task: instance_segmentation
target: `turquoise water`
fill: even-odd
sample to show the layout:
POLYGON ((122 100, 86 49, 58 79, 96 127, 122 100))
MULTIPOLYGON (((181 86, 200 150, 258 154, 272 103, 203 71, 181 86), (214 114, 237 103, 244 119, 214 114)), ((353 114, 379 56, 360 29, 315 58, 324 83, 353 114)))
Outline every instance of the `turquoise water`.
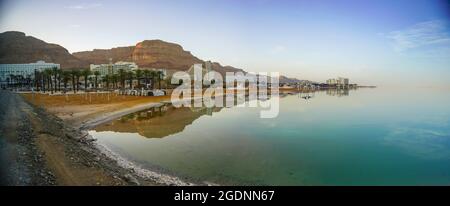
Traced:
POLYGON ((90 132, 100 142, 124 157, 129 159, 144 167, 157 167, 178 175, 214 183, 236 185, 450 185, 450 91, 437 89, 391 90, 378 88, 352 90, 338 94, 331 91, 316 92, 311 99, 305 100, 297 93, 280 98, 280 115, 273 119, 259 119, 260 108, 246 108, 198 109, 194 112, 188 108, 179 109, 169 108, 164 112, 151 116, 141 113, 130 115, 101 126, 90 132))

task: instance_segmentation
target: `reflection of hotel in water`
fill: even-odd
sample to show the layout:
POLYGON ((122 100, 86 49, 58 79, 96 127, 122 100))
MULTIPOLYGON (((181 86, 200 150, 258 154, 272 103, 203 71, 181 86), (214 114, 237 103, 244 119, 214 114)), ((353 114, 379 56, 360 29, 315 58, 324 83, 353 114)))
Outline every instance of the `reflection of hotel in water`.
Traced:
POLYGON ((327 91, 326 89, 326 94, 330 96, 336 96, 340 97, 343 96, 349 96, 349 89, 328 89, 327 91))

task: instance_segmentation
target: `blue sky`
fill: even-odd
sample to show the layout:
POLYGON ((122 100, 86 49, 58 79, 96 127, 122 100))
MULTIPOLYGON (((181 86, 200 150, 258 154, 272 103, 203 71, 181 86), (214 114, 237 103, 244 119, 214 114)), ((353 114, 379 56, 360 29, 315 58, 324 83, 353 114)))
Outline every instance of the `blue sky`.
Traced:
POLYGON ((324 81, 328 78, 339 76, 349 77, 351 81, 363 84, 390 85, 409 84, 424 86, 450 86, 450 12, 448 0, 378 0, 374 1, 362 0, 324 0, 308 1, 268 0, 170 0, 130 1, 98 0, 11 0, 2 2, 0 13, 0 31, 18 30, 49 42, 59 44, 67 48, 70 52, 132 45, 145 39, 160 39, 180 44, 199 58, 237 67, 250 71, 278 71, 289 76, 318 81, 324 81))

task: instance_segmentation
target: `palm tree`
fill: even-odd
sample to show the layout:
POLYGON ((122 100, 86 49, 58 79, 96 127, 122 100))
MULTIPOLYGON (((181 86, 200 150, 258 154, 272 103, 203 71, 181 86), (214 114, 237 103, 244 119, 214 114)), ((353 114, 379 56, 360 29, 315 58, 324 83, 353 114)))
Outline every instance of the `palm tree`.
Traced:
POLYGON ((144 70, 143 73, 144 73, 143 76, 144 74, 145 84, 147 87, 148 83, 150 76, 150 71, 148 70, 144 70))
POLYGON ((137 82, 138 82, 137 85, 138 89, 140 86, 140 81, 142 77, 143 73, 142 74, 142 70, 139 70, 139 69, 135 71, 137 82))
POLYGON ((128 75, 130 90, 132 88, 132 84, 134 77, 134 73, 132 71, 128 71, 130 72, 127 72, 127 77, 128 75))
POLYGON ((15 84, 15 79, 16 79, 15 75, 11 74, 10 77, 10 87, 12 87, 13 88, 15 84))
POLYGON ((76 70, 75 72, 76 82, 76 91, 79 91, 80 80, 79 80, 81 76, 81 74, 80 70, 76 70))
POLYGON ((49 76, 51 75, 51 70, 47 69, 46 68, 43 72, 43 78, 44 94, 46 91, 46 87, 48 91, 52 90, 50 88, 50 83, 49 78, 50 80, 49 76))
POLYGON ((78 91, 79 87, 79 83, 80 71, 76 69, 73 69, 71 72, 72 81, 72 85, 74 93, 76 93, 78 91))
POLYGON ((7 77, 7 87, 11 87, 11 79, 12 75, 9 75, 9 77, 7 77))
POLYGON ((164 73, 161 71, 157 71, 156 73, 158 81, 159 87, 160 90, 161 88, 161 82, 164 78, 164 73))
POLYGON ((149 74, 150 74, 150 78, 151 82, 150 81, 151 87, 153 90, 155 86, 155 82, 156 72, 152 70, 149 74))
POLYGON ((38 89, 39 75, 39 73, 35 68, 34 73, 34 86, 36 89, 37 91, 38 89))
POLYGON ((119 69, 118 71, 121 83, 122 89, 125 89, 125 74, 126 76, 124 69, 119 69))
POLYGON ((113 84, 113 88, 116 89, 117 88, 117 84, 119 79, 119 75, 118 74, 114 74, 111 76, 110 77, 113 84))
POLYGON ((61 70, 57 70, 58 76, 58 91, 61 91, 61 83, 63 79, 63 73, 65 73, 61 70))
POLYGON ((53 75, 53 71, 52 69, 48 69, 48 74, 47 74, 49 86, 49 90, 51 93, 52 95, 53 93, 53 85, 54 87, 52 79, 53 75))
POLYGON ((106 86, 106 89, 109 90, 110 79, 110 75, 106 74, 108 75, 106 75, 102 78, 102 82, 104 82, 106 86))
POLYGON ((30 74, 28 74, 25 79, 25 80, 24 84, 29 88, 33 87, 32 86, 32 79, 30 74))
POLYGON ((8 83, 8 87, 12 87, 14 78, 14 74, 10 74, 8 80, 7 79, 8 83))
POLYGON ((19 77, 19 87, 22 88, 23 88, 25 81, 25 77, 21 75, 19 77))
POLYGON ((45 77, 46 79, 45 75, 45 71, 44 73, 45 69, 44 71, 40 72, 40 73, 39 77, 40 75, 41 85, 43 93, 45 93, 45 77))
POLYGON ((63 71, 62 74, 62 79, 64 87, 64 92, 66 92, 67 88, 67 84, 68 82, 71 78, 71 72, 69 71, 63 71))
POLYGON ((72 88, 74 92, 75 94, 76 92, 75 84, 76 74, 76 70, 72 70, 70 73, 72 81, 72 88))
POLYGON ((99 71, 95 71, 93 74, 95 75, 95 87, 96 91, 98 87, 97 83, 98 77, 100 74, 100 72, 99 71))
POLYGON ((57 78, 58 80, 57 76, 58 74, 57 67, 52 67, 52 73, 54 76, 54 89, 55 93, 57 89, 57 78))
POLYGON ((82 75, 84 78, 84 83, 85 87, 84 85, 85 89, 84 87, 85 93, 87 90, 88 76, 91 75, 91 71, 89 69, 85 69, 82 71, 82 75))

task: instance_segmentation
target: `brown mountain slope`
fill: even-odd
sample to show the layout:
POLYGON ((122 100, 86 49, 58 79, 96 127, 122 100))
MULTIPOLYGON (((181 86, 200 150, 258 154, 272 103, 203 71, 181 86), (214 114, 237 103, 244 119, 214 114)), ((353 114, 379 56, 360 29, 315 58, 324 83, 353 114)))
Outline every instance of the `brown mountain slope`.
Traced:
MULTIPOLYGON (((108 63, 111 57, 113 62, 122 61, 134 61, 139 67, 160 68, 164 68, 172 70, 188 70, 194 63, 203 63, 204 61, 192 55, 189 51, 185 51, 180 45, 159 40, 146 40, 136 44, 136 46, 122 47, 102 50, 96 49, 92 51, 77 52, 72 55, 84 61, 95 64, 108 63)), ((243 70, 228 66, 223 66, 218 63, 213 63, 213 69, 219 72, 232 71, 241 71, 243 70)))
POLYGON ((93 51, 89 51, 77 52, 73 54, 74 56, 87 62, 91 64, 100 64, 109 63, 109 59, 111 58, 113 62, 120 61, 132 61, 132 54, 135 47, 133 46, 129 46, 131 47, 120 47, 109 49, 94 49, 93 51))
POLYGON ((147 67, 166 68, 176 70, 187 70, 191 66, 196 63, 202 63, 203 61, 192 55, 189 51, 185 51, 180 45, 172 43, 165 42, 160 40, 146 40, 137 44, 132 54, 132 60, 142 67, 147 67))
POLYGON ((72 68, 84 68, 88 67, 88 63, 81 60, 75 57, 68 52, 65 48, 60 46, 60 45, 48 43, 38 39, 31 36, 27 36, 21 32, 10 31, 8 32, 0 33, 0 64, 30 63, 35 62, 39 60, 43 60, 47 62, 57 63, 61 64, 61 68, 65 69, 72 68))

